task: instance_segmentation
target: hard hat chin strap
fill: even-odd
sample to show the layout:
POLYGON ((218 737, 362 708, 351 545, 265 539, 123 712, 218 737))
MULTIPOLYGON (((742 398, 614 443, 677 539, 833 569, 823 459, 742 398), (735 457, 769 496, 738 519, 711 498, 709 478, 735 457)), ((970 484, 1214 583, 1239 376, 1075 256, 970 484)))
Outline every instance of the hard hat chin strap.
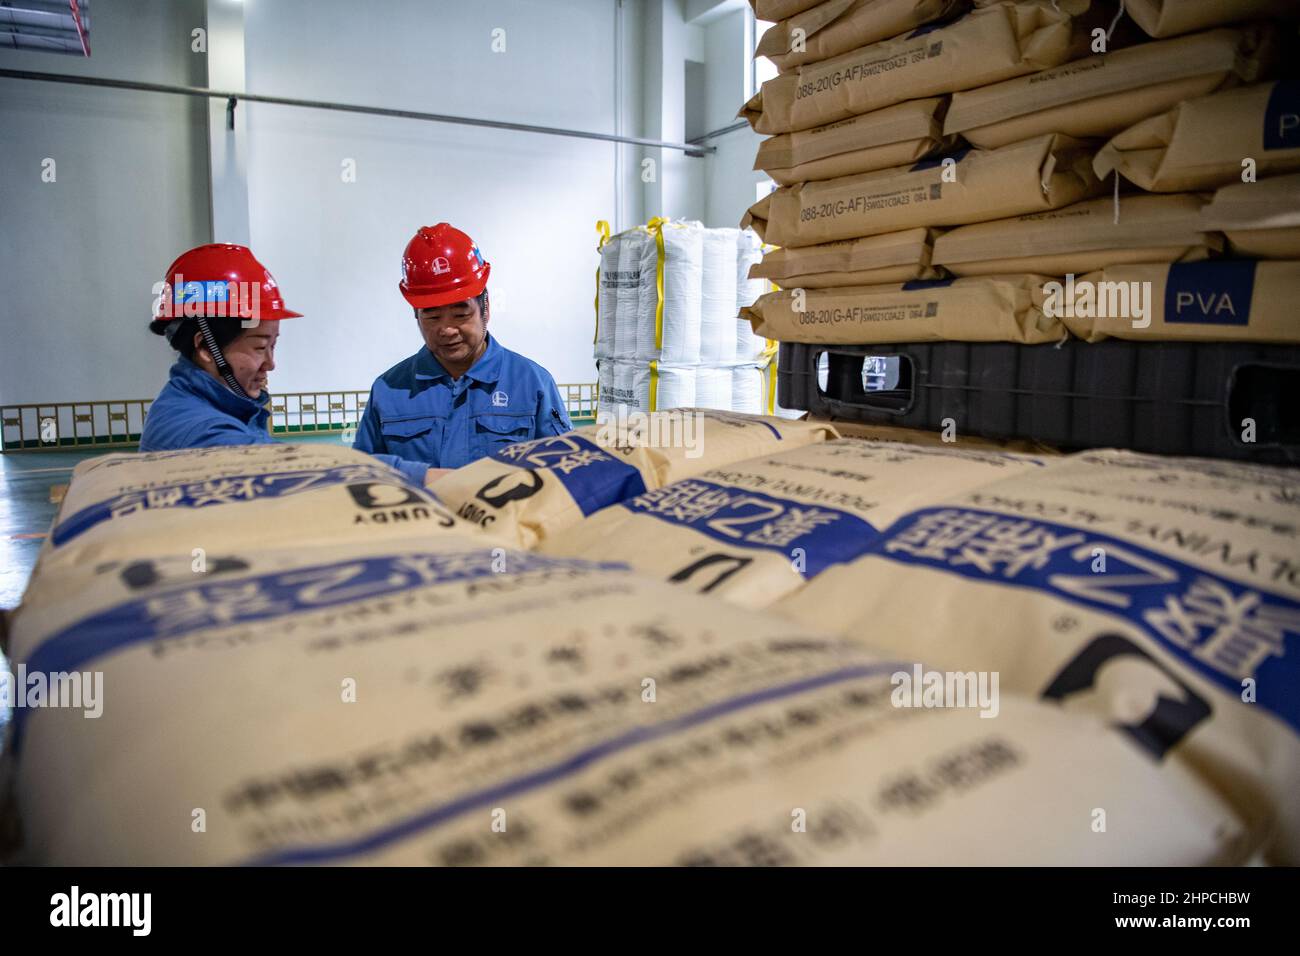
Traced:
POLYGON ((250 398, 238 382, 217 343, 214 335, 205 317, 199 316, 197 320, 197 324, 207 349, 213 358, 217 373, 223 380, 230 390, 241 397, 250 398))

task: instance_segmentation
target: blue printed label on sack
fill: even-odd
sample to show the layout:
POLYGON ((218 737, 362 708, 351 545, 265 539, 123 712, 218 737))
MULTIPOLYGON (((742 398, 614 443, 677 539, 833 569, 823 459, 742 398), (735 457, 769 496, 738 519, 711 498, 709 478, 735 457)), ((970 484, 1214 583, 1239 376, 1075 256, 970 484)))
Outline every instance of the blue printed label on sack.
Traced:
POLYGON ((1166 281, 1164 309, 1164 321, 1168 324, 1207 324, 1237 326, 1248 326, 1257 264, 1255 260, 1223 260, 1171 264, 1169 268, 1166 281))
POLYGON ((602 508, 624 501, 645 491, 644 479, 636 468, 617 459, 611 451, 602 448, 585 438, 571 433, 512 444, 492 453, 492 459, 533 471, 546 469, 562 483, 585 517, 602 508))
MULTIPOLYGON (((908 514, 886 532, 873 552, 894 561, 940 569, 979 581, 1032 589, 1103 612, 1122 616, 1151 637, 1176 658, 1234 696, 1240 696, 1245 678, 1255 679, 1260 687, 1288 688, 1300 686, 1300 605, 1294 598, 1239 584, 1131 543, 1074 527, 994 512, 961 508, 930 508, 908 514), (1105 555, 1105 572, 1092 571, 1098 549, 1105 555)), ((1300 694, 1278 693, 1260 696, 1257 704, 1300 731, 1300 694)))
POLYGON ((1300 81, 1285 81, 1276 83, 1269 96, 1265 112, 1263 144, 1266 151, 1285 149, 1300 149, 1300 81))
MULTIPOLYGON (((141 644, 177 638, 206 629, 250 624, 385 596, 417 588, 502 577, 499 548, 449 553, 414 553, 358 557, 351 560, 229 580, 211 580, 188 587, 162 590, 109 608, 74 623, 41 642, 24 663, 26 674, 58 674, 80 672, 92 661, 141 644)), ((507 568, 510 576, 547 571, 627 571, 626 564, 542 556, 525 552, 510 552, 507 568)), ((14 749, 16 753, 28 708, 17 708, 14 713, 14 749)))
POLYGON ((794 566, 810 579, 832 565, 849 561, 865 553, 879 536, 875 528, 859 517, 843 511, 780 498, 702 480, 689 479, 647 492, 622 504, 627 510, 691 529, 732 547, 775 551, 788 560, 803 557, 794 566))
MULTIPOLYGON (((51 544, 56 547, 63 545, 101 523, 148 511, 167 509, 188 509, 281 497, 356 481, 374 481, 408 488, 392 470, 380 465, 361 464, 337 467, 253 475, 238 475, 127 492, 81 509, 56 525, 51 534, 51 544)), ((420 494, 427 500, 434 500, 430 494, 421 490, 420 494)))

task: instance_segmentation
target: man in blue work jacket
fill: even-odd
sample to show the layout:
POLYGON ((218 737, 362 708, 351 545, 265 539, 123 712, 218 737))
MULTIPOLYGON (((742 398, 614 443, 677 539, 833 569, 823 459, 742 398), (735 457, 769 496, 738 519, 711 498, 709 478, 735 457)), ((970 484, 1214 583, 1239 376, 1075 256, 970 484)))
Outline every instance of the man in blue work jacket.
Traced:
POLYGON ((397 456, 400 468, 412 475, 427 468, 452 469, 488 455, 512 443, 567 432, 573 428, 553 377, 538 364, 501 346, 486 330, 490 316, 487 284, 490 268, 469 236, 446 223, 421 228, 405 249, 400 290, 413 309, 426 346, 376 379, 354 443, 360 451, 397 456))

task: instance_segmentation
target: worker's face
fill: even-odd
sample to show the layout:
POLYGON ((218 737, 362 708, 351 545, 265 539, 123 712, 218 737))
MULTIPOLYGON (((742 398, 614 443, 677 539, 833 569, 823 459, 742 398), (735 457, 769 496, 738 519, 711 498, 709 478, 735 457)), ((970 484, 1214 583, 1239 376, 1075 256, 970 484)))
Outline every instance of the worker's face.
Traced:
POLYGON ((486 310, 480 310, 478 299, 468 299, 451 305, 417 309, 416 316, 425 343, 444 368, 458 373, 469 368, 485 349, 486 329, 489 316, 486 310))
MULTIPOLYGON (((263 322, 247 330, 239 337, 224 347, 222 351, 237 381, 248 396, 254 400, 259 399, 263 390, 267 387, 269 373, 275 368, 274 353, 279 334, 279 322, 263 322)), ((199 336, 197 343, 201 363, 211 374, 216 375, 216 366, 199 336)))

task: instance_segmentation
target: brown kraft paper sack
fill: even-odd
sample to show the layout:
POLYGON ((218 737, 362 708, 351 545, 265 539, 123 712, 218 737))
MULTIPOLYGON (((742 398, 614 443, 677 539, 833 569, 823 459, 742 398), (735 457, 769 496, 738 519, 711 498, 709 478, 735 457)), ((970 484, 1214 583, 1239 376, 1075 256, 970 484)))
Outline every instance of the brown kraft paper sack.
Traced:
POLYGON ((1295 305, 1300 299, 1300 262, 1241 259, 1223 259, 1189 263, 1122 265, 1091 273, 1074 282, 1068 276, 1059 295, 1055 286, 1045 288, 1043 310, 1056 315, 1075 336, 1093 342, 1110 337, 1134 340, 1217 341, 1293 344, 1300 343, 1300 324, 1295 305))
POLYGON ((902 103, 826 126, 770 137, 760 142, 753 169, 766 171, 771 178, 781 185, 832 178, 909 164, 952 145, 954 138, 945 138, 942 132, 942 115, 947 101, 941 96, 902 103))
POLYGON ((827 0, 811 9, 775 24, 763 34, 753 55, 768 57, 781 72, 788 72, 801 65, 818 61, 909 32, 924 24, 950 17, 968 7, 967 0, 827 0))
MULTIPOLYGON (((809 416, 808 421, 824 421, 833 425, 842 437, 915 446, 952 449, 955 445, 950 441, 945 441, 942 432, 901 426, 874 424, 845 419, 832 414, 825 416, 809 416)), ((1057 450, 1040 442, 1018 439, 996 439, 968 436, 962 436, 960 443, 961 450, 1018 452, 1038 456, 1055 456, 1061 453, 1057 450)))
POLYGON ((1002 274, 1024 272, 1063 277, 1067 273, 1081 274, 1121 263, 1191 261, 1203 259, 1222 249, 1222 237, 1205 231, 1201 221, 1203 197, 1193 194, 1137 195, 1122 197, 1117 224, 1113 199, 1098 198, 1047 212, 960 227, 940 236, 935 242, 933 262, 956 275, 1002 274))
POLYGON ((1300 539, 1295 504, 1300 498, 1300 474, 1294 470, 1105 450, 1078 454, 918 511, 896 522, 867 557, 830 568, 776 608, 804 625, 823 627, 934 667, 998 671, 1004 688, 1038 696, 1069 711, 1094 713, 1125 734, 1162 769, 1181 763, 1196 770, 1243 813, 1271 862, 1300 863, 1300 671, 1300 539))
POLYGON ((742 227, 751 225, 765 241, 782 246, 805 246, 920 227, 960 225, 1057 208, 1103 193, 1104 185, 1092 171, 1092 151, 1086 144, 1064 137, 1048 135, 993 151, 961 150, 948 157, 936 157, 913 165, 826 181, 779 188, 753 205, 742 219, 742 227))
POLYGON ((851 285, 874 285, 940 277, 941 273, 930 266, 933 237, 937 230, 918 228, 901 232, 803 247, 780 247, 766 253, 763 259, 750 268, 750 278, 766 278, 783 288, 817 288, 851 285))
POLYGON ((69 706, 18 708, 0 774, 13 796, 1 824, 22 837, 19 862, 35 865, 1013 865, 1185 865, 1238 863, 1249 849, 1248 833, 1228 804, 1189 774, 1171 775, 1098 719, 1011 694, 985 678, 976 693, 932 706, 899 704, 896 682, 915 673, 915 662, 881 657, 860 645, 607 566, 444 540, 436 544, 243 551, 239 570, 138 591, 105 574, 75 602, 49 606, 14 633, 15 661, 32 672, 98 673, 108 694, 96 720, 69 706), (1098 806, 1112 814, 1104 835, 1089 826, 1098 806), (206 809, 206 831, 196 835, 189 825, 196 805, 206 809), (796 806, 806 813, 807 829, 790 826, 796 806), (487 824, 508 818, 509 838, 487 824))
POLYGON ((926 448, 845 438, 719 467, 605 509, 549 539, 538 549, 546 554, 628 564, 639 572, 749 608, 762 608, 791 593, 829 567, 862 556, 881 532, 902 515, 935 500, 975 488, 1027 468, 1045 467, 1045 459, 949 446, 926 448))
POLYGON ((1270 177, 1251 183, 1237 183, 1220 188, 1202 211, 1203 228, 1223 230, 1233 253, 1243 257, 1289 259, 1300 259, 1300 173, 1270 177))
POLYGON ((1163 38, 1231 23, 1271 18, 1294 17, 1300 10, 1294 0, 1205 0, 1201 2, 1189 2, 1185 0, 1125 0, 1125 11, 1149 36, 1163 38))
POLYGON ((1166 192, 1213 188, 1242 180, 1249 159, 1258 174, 1280 173, 1300 168, 1300 80, 1242 87, 1186 101, 1158 116, 1153 116, 1117 134, 1097 154, 1093 167, 1101 179, 1115 171, 1147 191, 1166 192))
POLYGON ((603 415, 600 421, 559 436, 516 443, 440 477, 431 487, 448 509, 509 545, 531 548, 555 532, 617 502, 719 465, 838 436, 829 425, 704 409, 674 409, 649 416, 639 412, 621 422, 616 416, 603 415))
POLYGON ((979 277, 916 282, 894 285, 788 290, 764 294, 752 306, 741 310, 741 317, 750 319, 756 334, 788 342, 853 344, 943 341, 1041 343, 1061 341, 1066 333, 1059 320, 1047 317, 1041 308, 1045 277, 1024 275, 979 277))
POLYGON ((954 95, 945 120, 945 134, 960 133, 969 143, 982 148, 993 148, 1051 131, 1081 138, 1107 138, 1142 120, 1191 97, 1205 95, 1240 81, 1253 82, 1270 59, 1269 31, 1257 28, 1223 29, 1170 40, 1148 43, 1082 59, 1064 66, 954 95))
POLYGON ((976 11, 941 28, 884 41, 768 80, 739 113, 760 134, 782 133, 824 125, 908 100, 976 87, 1060 64, 1070 59, 1075 32, 1070 14, 1055 10, 1047 0, 1033 3, 1006 3, 976 11))
POLYGON ((825 0, 750 0, 750 4, 754 11, 756 20, 776 22, 813 8, 821 4, 825 0))

